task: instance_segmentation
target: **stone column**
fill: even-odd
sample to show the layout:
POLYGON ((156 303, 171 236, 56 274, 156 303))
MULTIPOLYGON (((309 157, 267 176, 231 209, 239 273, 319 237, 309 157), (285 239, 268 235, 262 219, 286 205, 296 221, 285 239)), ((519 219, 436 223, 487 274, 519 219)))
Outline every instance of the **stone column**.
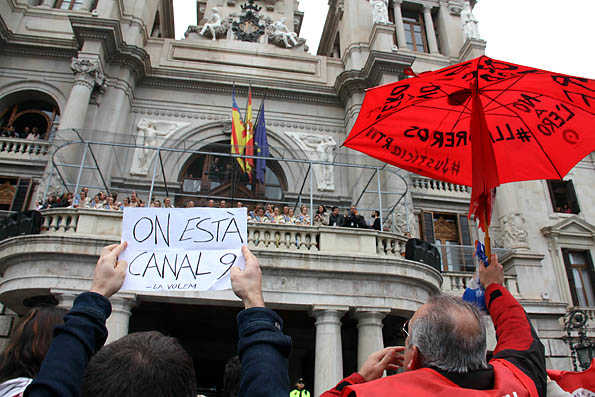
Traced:
POLYGON ((341 318, 348 309, 347 307, 313 307, 312 314, 316 320, 315 324, 316 328, 315 374, 314 396, 319 396, 325 391, 335 386, 343 377, 342 347, 341 336, 341 318))
POLYGON ((434 26, 432 16, 431 14, 432 6, 428 5, 424 5, 424 20, 426 27, 426 35, 430 53, 437 54, 439 53, 438 48, 434 26))
POLYGON ((106 326, 108 330, 108 336, 106 344, 117 340, 129 333, 129 321, 131 314, 131 310, 136 303, 136 295, 127 293, 119 293, 109 298, 112 305, 112 312, 106 323, 106 326))
POLYGON ((354 315, 358 322, 357 326, 358 328, 358 364, 357 368, 359 369, 367 359, 369 355, 384 348, 383 336, 382 331, 383 325, 382 320, 390 311, 389 309, 379 308, 357 308, 354 315))
POLYGON ((75 75, 75 81, 63 113, 60 120, 60 129, 82 128, 84 124, 87 113, 89 103, 93 89, 103 87, 105 83, 105 78, 100 63, 98 59, 80 58, 72 58, 71 68, 75 75))
POLYGON ((401 7, 403 0, 393 0, 394 4, 394 15, 396 31, 397 39, 397 47, 400 49, 405 49, 407 48, 405 31, 404 28, 401 7))
POLYGON ((70 310, 76 297, 84 291, 80 290, 69 290, 51 289, 50 291, 58 301, 58 307, 66 310, 70 310))

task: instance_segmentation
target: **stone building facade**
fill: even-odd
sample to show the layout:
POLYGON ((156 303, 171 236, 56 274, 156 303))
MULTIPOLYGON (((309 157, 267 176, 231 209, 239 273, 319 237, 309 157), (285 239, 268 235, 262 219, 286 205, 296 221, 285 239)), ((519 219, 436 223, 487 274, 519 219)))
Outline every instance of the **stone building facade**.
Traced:
MULTIPOLYGON (((466 217, 471 189, 417 176, 379 163, 340 146, 356 119, 367 88, 401 79, 407 66, 419 73, 483 55, 484 48, 470 4, 463 0, 331 0, 317 55, 310 55, 300 32, 303 15, 295 0, 198 0, 198 25, 189 27, 184 40, 173 39, 173 0, 0 0, 0 128, 6 131, 0 139, 0 204, 7 212, 31 208, 46 194, 89 186, 91 191, 115 191, 124 196, 135 190, 142 198, 171 196, 179 205, 188 200, 223 199, 230 201, 352 205, 368 210, 381 208, 386 221, 383 232, 286 225, 250 225, 250 244, 263 264, 265 300, 282 314, 294 343, 289 376, 305 378, 317 395, 359 366, 368 354, 388 344, 402 343, 399 327, 432 294, 441 290, 459 295, 472 277, 470 249, 476 230, 466 217), (214 177, 213 166, 228 160, 232 92, 243 108, 250 86, 256 110, 265 96, 266 122, 271 154, 265 185, 252 187, 246 180, 214 177), (442 254, 442 272, 401 256, 409 234, 436 243, 442 254), (14 136, 26 127, 37 128, 39 139, 14 136)), ((595 192, 592 184, 595 167, 595 153, 578 164, 563 181, 537 181, 508 184, 498 189, 492 227, 505 266, 507 286, 522 302, 545 345, 549 368, 571 368, 561 319, 571 306, 586 309, 592 338, 594 320, 595 192)), ((0 336, 7 337, 15 318, 37 302, 53 301, 68 308, 77 293, 88 288, 99 247, 119 240, 121 213, 86 209, 45 210, 42 233, 0 241, 0 336)), ((235 351, 234 317, 240 304, 230 291, 139 294, 125 291, 112 298, 114 310, 108 322, 111 341, 136 330, 155 329, 177 336, 194 356, 199 384, 205 394, 216 395, 225 362, 235 351)))

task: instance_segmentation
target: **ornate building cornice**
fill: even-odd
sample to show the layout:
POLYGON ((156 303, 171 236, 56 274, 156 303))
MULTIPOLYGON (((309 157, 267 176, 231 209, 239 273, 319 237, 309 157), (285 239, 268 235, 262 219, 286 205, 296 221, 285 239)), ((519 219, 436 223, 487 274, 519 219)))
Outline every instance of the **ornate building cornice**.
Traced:
MULTIPOLYGON (((253 95, 262 97, 266 94, 267 98, 282 100, 292 102, 320 103, 340 106, 335 90, 331 87, 295 82, 283 82, 281 85, 278 81, 261 79, 257 80, 239 76, 235 79, 236 95, 247 95, 249 85, 252 86, 253 95)), ((166 74, 149 76, 142 81, 142 85, 153 87, 175 89, 191 89, 203 93, 217 93, 231 96, 233 89, 232 79, 212 74, 200 72, 174 71, 167 70, 166 74)))
POLYGON ((139 47, 130 45, 124 42, 122 33, 119 22, 115 20, 92 17, 80 16, 70 16, 69 19, 75 36, 80 48, 86 40, 97 40, 102 42, 104 47, 106 63, 115 63, 127 66, 140 78, 150 73, 151 69, 150 59, 148 53, 143 49, 139 47))
POLYGON ((368 88, 378 85, 384 73, 397 74, 403 79, 403 69, 411 66, 416 57, 399 54, 376 51, 371 51, 363 69, 359 70, 349 70, 342 73, 337 77, 335 84, 335 89, 344 104, 347 100, 347 98, 356 92, 360 92, 368 88))
POLYGON ((0 14, 0 52, 17 55, 36 56, 58 58, 70 58, 76 55, 77 49, 75 40, 51 38, 46 37, 17 34, 11 31, 0 14))

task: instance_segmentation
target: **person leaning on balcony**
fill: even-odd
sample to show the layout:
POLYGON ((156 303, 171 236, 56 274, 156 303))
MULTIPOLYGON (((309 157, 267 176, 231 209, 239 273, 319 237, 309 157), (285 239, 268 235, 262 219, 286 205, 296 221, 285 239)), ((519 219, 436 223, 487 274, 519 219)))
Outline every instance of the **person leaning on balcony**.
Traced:
POLYGON ((313 222, 314 226, 329 225, 329 217, 326 212, 326 207, 323 205, 319 205, 317 210, 314 216, 313 222))
POLYGON ((163 203, 163 208, 174 208, 174 207, 171 202, 171 199, 169 197, 165 197, 163 203))
POLYGON ((299 214, 295 217, 296 221, 296 224, 305 225, 310 225, 310 217, 308 214, 308 207, 304 205, 303 204, 300 208, 300 214, 299 214))
POLYGON ((476 307, 457 297, 442 295, 433 296, 416 312, 403 329, 407 335, 404 347, 389 347, 370 355, 359 371, 344 379, 332 389, 322 394, 322 397, 345 396, 353 397, 406 395, 411 396, 484 396, 488 397, 517 396, 546 396, 545 350, 522 307, 503 285, 504 279, 503 268, 494 254, 488 267, 480 265, 479 273, 481 285, 485 288, 486 305, 496 328, 498 342, 491 361, 486 362, 486 334, 481 315, 476 307), (406 372, 382 378, 383 371, 404 368, 406 372))
POLYGON ((344 223, 345 217, 339 213, 339 209, 337 206, 333 206, 331 210, 331 214, 329 216, 329 226, 335 226, 340 227, 344 225, 344 223))
POLYGON ((374 221, 371 227, 372 229, 380 231, 381 230, 380 213, 378 210, 374 210, 372 214, 372 219, 373 217, 374 221))
POLYGON ((358 214, 357 208, 355 206, 351 206, 348 214, 346 217, 344 226, 354 228, 368 228, 368 226, 365 221, 364 217, 358 214))

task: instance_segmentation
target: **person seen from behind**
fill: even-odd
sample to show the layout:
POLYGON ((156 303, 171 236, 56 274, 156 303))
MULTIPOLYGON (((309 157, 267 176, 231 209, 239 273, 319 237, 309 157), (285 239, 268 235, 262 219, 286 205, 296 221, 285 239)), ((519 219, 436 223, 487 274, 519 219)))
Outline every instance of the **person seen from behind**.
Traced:
POLYGON ((414 313, 403 329, 407 335, 404 347, 388 347, 370 355, 359 371, 344 379, 334 388, 322 394, 322 397, 411 396, 430 396, 541 397, 546 397, 545 350, 522 307, 503 285, 504 277, 503 268, 493 254, 488 268, 480 264, 479 270, 480 282, 485 289, 486 305, 496 328, 497 344, 492 359, 486 361, 486 333, 481 316, 477 308, 459 298, 446 295, 436 295, 414 313), (406 372, 382 378, 384 370, 395 370, 403 367, 406 372))
POLYGON ((63 324, 66 310, 54 307, 32 308, 24 317, 14 330, 8 344, 0 356, 0 397, 21 397, 25 389, 37 375, 46 354, 50 346, 55 326, 63 324))

